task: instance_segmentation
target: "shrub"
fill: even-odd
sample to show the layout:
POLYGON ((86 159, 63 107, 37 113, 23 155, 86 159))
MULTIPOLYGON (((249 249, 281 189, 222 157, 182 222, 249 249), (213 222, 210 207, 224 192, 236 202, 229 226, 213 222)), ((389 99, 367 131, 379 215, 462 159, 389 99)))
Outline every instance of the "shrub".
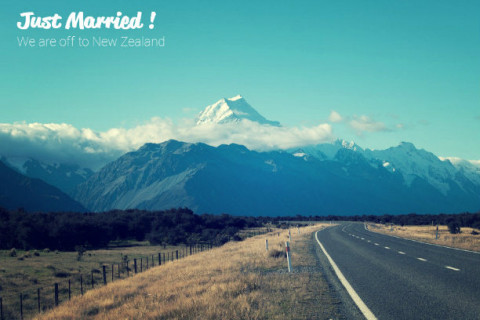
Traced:
POLYGON ((471 234, 473 235, 477 235, 480 233, 474 230, 472 230, 471 234))
POLYGON ((14 248, 12 248, 9 253, 9 256, 12 257, 16 257, 17 255, 16 249, 14 248))
POLYGON ((40 255, 39 251, 35 250, 34 252, 34 256, 40 256, 40 255))
POLYGON ((48 248, 46 248, 44 249, 43 250, 44 253, 49 253, 50 251, 50 249, 48 248))
POLYGON ((276 258, 280 258, 285 257, 285 252, 280 250, 274 249, 268 251, 270 252, 268 253, 269 257, 276 258))
POLYGON ((451 234, 457 234, 461 232, 461 229, 459 223, 453 221, 449 223, 448 224, 448 229, 451 234))
POLYGON ((58 271, 56 272, 55 272, 54 276, 60 278, 66 278, 70 276, 71 274, 68 272, 62 271, 58 271))

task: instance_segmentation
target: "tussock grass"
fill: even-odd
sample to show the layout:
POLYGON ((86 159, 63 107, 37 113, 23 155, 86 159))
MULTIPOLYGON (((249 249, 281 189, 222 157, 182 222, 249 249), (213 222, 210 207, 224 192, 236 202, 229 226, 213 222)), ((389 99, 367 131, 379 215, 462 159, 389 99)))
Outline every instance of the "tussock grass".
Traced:
POLYGON ((283 253, 284 243, 288 238, 288 231, 281 231, 278 237, 277 232, 250 238, 242 242, 232 242, 220 247, 151 269, 134 277, 118 281, 101 288, 90 291, 82 297, 77 297, 55 309, 38 317, 38 319, 220 319, 325 319, 338 318, 338 302, 332 298, 328 286, 315 266, 317 262, 312 250, 311 232, 318 230, 321 226, 302 228, 302 234, 292 234, 291 250, 294 273, 287 274, 286 260, 270 256, 270 251, 277 250, 283 253), (270 250, 265 251, 265 238, 268 238, 270 250))
POLYGON ((439 226, 439 238, 435 240, 436 226, 429 225, 427 226, 394 226, 379 224, 369 224, 369 230, 385 234, 393 235, 409 239, 417 240, 435 244, 464 249, 475 251, 480 251, 480 235, 476 235, 472 234, 473 228, 461 227, 461 234, 451 234, 448 230, 448 226, 445 225, 439 226))
MULTIPOLYGON (((154 255, 155 265, 158 264, 157 253, 161 252, 166 254, 176 250, 183 252, 185 246, 152 246, 136 242, 128 247, 116 247, 104 249, 86 251, 81 260, 77 260, 78 252, 61 252, 48 250, 36 251, 38 255, 18 249, 14 250, 15 254, 11 254, 12 250, 0 250, 0 295, 3 299, 4 317, 8 319, 20 318, 19 311, 19 296, 21 292, 24 296, 23 304, 25 319, 37 312, 37 289, 41 287, 41 308, 51 308, 54 304, 54 283, 59 283, 60 291, 60 301, 65 301, 68 297, 68 279, 72 280, 72 295, 80 295, 80 287, 79 278, 81 273, 84 278, 84 290, 90 290, 90 273, 94 271, 96 286, 102 283, 101 267, 107 264, 107 278, 110 283, 111 273, 110 265, 120 263, 125 255, 130 259, 154 255)), ((126 278, 126 271, 122 270, 121 277, 126 278)), ((131 260, 130 269, 134 268, 131 260)), ((117 279, 116 268, 114 279, 117 279)), ((133 269, 129 273, 132 275, 133 269)))

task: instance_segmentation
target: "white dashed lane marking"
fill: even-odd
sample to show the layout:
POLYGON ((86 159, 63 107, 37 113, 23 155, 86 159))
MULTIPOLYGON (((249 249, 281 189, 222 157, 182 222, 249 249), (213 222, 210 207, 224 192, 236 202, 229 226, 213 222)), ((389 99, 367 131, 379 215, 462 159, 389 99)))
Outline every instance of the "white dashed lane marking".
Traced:
POLYGON ((423 258, 418 257, 420 258, 416 258, 419 260, 425 262, 428 260, 423 258))
POLYGON ((460 271, 460 269, 453 267, 449 266, 445 266, 445 268, 455 271, 460 271))
POLYGON ((384 247, 385 249, 390 250, 390 248, 388 247, 384 247))
POLYGON ((376 245, 374 246, 379 246, 379 244, 377 243, 373 243, 376 245))
POLYGON ((404 255, 405 255, 405 252, 401 251, 398 251, 399 254, 404 255))

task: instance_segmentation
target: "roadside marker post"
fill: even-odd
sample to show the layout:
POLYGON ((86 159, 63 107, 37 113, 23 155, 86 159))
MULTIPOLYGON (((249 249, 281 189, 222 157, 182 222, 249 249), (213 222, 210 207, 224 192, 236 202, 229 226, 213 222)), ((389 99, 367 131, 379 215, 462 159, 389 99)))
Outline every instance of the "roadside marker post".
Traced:
POLYGON ((266 251, 268 251, 268 239, 265 239, 266 251))
POLYGON ((437 241, 438 238, 439 226, 437 223, 436 230, 436 234, 435 238, 437 241))
POLYGON ((289 242, 291 242, 291 233, 290 228, 288 232, 289 232, 289 242))
POLYGON ((288 240, 286 243, 286 251, 288 267, 288 271, 289 273, 292 272, 291 260, 290 253, 290 248, 288 240))

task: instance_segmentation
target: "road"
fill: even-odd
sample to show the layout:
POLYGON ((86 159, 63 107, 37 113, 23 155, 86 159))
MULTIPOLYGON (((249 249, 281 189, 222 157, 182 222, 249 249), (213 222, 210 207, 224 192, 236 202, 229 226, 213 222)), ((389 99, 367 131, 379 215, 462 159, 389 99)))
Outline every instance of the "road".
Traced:
MULTIPOLYGON (((480 319, 480 254, 451 249, 397 238, 372 232, 366 229, 364 225, 359 223, 346 223, 317 232, 318 239, 360 298, 378 319, 480 319)), ((319 254, 324 256, 321 260, 324 265, 328 263, 323 252, 319 254)), ((339 284, 338 279, 334 279, 338 287, 344 290, 343 286, 339 284)), ((332 268, 329 263, 328 268, 332 268)))

